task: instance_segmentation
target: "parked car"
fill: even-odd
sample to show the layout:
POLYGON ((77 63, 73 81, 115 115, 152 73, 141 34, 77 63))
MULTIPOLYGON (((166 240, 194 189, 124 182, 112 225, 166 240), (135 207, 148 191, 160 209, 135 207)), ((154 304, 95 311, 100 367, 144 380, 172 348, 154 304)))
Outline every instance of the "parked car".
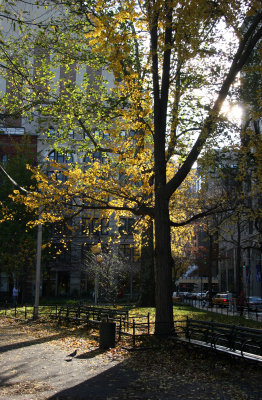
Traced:
POLYGON ((172 297, 172 301, 175 302, 181 302, 181 297, 179 292, 173 292, 172 297))
POLYGON ((228 298, 228 297, 227 293, 217 293, 215 297, 213 297, 212 301, 213 305, 216 305, 220 307, 227 307, 229 303, 228 298))
POLYGON ((187 296, 187 298, 193 299, 193 300, 197 298, 197 294, 199 293, 196 292, 189 292, 187 296))
POLYGON ((206 293, 204 292, 201 292, 197 293, 197 294, 196 298, 200 300, 203 300, 205 297, 206 293))
POLYGON ((255 310, 262 311, 262 298, 251 296, 252 297, 248 297, 247 300, 248 309, 252 311, 257 311, 255 310))
POLYGON ((188 293, 189 292, 177 292, 179 293, 179 297, 183 298, 182 299, 187 297, 188 293))
MULTIPOLYGON (((208 301, 209 297, 209 291, 206 291, 204 295, 205 299, 207 299, 208 301)), ((211 298, 215 297, 217 293, 218 292, 212 291, 211 294, 211 298)))

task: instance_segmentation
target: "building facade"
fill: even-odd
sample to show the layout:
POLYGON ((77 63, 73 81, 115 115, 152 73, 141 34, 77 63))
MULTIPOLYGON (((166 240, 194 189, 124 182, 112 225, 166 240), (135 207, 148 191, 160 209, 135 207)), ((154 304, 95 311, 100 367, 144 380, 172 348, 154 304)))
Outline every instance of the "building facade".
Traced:
MULTIPOLYGON (((85 253, 89 251, 93 245, 99 242, 105 247, 112 241, 119 242, 119 251, 124 257, 128 258, 131 265, 136 265, 139 257, 134 244, 133 231, 134 219, 123 216, 120 220, 120 226, 116 222, 113 214, 109 219, 101 219, 99 211, 81 211, 73 220, 63 224, 56 223, 48 229, 48 234, 53 244, 53 252, 49 258, 42 260, 42 271, 41 292, 43 296, 89 295, 93 289, 93 283, 88 275, 88 267, 85 260, 85 253), (66 246, 63 245, 66 237, 66 246)), ((59 151, 57 147, 52 147, 52 135, 56 135, 56 120, 42 114, 35 108, 31 115, 12 116, 3 111, 0 121, 0 160, 3 166, 7 158, 12 157, 15 142, 21 141, 24 136, 29 137, 39 164, 49 177, 53 174, 52 162, 61 163, 66 169, 66 164, 78 164, 84 167, 85 163, 97 161, 103 165, 103 153, 91 147, 87 160, 86 152, 80 151, 74 146, 74 138, 85 137, 85 132, 69 130, 68 137, 72 146, 72 152, 59 151)), ((51 86, 56 88, 58 95, 64 92, 68 83, 76 88, 80 88, 88 75, 88 84, 94 88, 97 74, 103 75, 107 80, 109 87, 113 84, 113 77, 105 70, 101 69, 94 71, 88 65, 79 67, 73 63, 68 66, 61 64, 56 66, 53 72, 53 79, 51 86)), ((41 2, 30 1, 26 2, 18 2, 14 5, 10 5, 12 13, 20 16, 23 10, 23 17, 26 22, 34 21, 34 25, 48 24, 64 11, 58 7, 52 6, 46 8, 41 6, 41 2)), ((32 68, 31 72, 35 78, 42 73, 39 64, 42 58, 49 59, 52 55, 36 46, 34 53, 29 56, 32 68)), ((0 88, 2 96, 9 95, 10 99, 19 96, 19 88, 15 87, 13 77, 9 80, 6 72, 0 79, 0 88)), ((9 18, 1 17, 2 37, 8 39, 11 35, 19 41, 19 30, 15 31, 14 25, 9 18)), ((62 182, 64 178, 62 174, 56 172, 56 179, 62 182)), ((34 280, 31 285, 33 295, 34 291, 34 280)), ((130 282, 129 292, 132 287, 132 282, 130 282)), ((6 272, 2 272, 3 278, 6 272)))

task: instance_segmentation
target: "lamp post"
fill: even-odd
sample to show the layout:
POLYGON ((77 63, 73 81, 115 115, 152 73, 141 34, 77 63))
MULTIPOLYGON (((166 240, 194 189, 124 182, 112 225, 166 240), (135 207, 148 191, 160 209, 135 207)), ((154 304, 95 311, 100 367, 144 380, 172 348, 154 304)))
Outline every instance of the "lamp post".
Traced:
MULTIPOLYGON (((98 263, 101 263, 103 258, 101 254, 101 242, 99 241, 96 245, 92 246, 91 249, 92 253, 96 256, 96 259, 98 263)), ((97 269, 96 269, 95 273, 95 277, 94 294, 94 298, 95 304, 97 304, 98 298, 98 276, 97 269)))
MULTIPOLYGON (((95 275, 95 289, 94 287, 95 295, 95 304, 97 304, 98 298, 98 272, 96 268, 95 275)), ((100 264, 102 262, 103 258, 101 254, 98 254, 96 257, 98 263, 100 264)))
POLYGON ((35 288, 35 298, 34 303, 33 318, 34 320, 38 319, 39 300, 40 294, 40 281, 41 263, 41 259, 42 239, 42 226, 41 222, 38 223, 37 232, 37 242, 36 263, 36 267, 35 288))

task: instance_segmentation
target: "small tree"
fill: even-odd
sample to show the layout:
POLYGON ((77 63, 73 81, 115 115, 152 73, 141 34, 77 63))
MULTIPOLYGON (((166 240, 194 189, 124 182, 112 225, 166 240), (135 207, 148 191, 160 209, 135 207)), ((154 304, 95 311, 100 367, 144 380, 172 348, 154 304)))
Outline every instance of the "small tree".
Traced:
POLYGON ((130 268, 125 259, 119 255, 116 249, 112 249, 108 252, 102 251, 98 254, 94 254, 91 252, 87 252, 85 258, 85 268, 89 275, 94 279, 95 285, 95 290, 99 288, 101 296, 111 303, 115 304, 117 298, 128 276, 130 268))

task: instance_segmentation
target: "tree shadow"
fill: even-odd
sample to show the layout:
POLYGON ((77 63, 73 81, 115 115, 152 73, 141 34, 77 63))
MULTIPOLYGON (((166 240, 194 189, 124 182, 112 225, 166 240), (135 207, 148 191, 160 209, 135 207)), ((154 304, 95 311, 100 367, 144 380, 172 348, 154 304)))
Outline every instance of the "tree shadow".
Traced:
MULTIPOLYGON (((19 373, 20 372, 16 371, 15 374, 12 366, 10 369, 6 369, 4 372, 4 375, 0 374, 0 388, 8 384, 8 382, 10 378, 11 375, 12 377, 13 378, 18 377, 19 373), (9 372, 9 376, 8 374, 9 372)), ((27 366, 26 365, 25 363, 23 364, 21 364, 17 366, 17 369, 21 368, 20 367, 20 365, 23 367, 27 366)))
POLYGON ((105 400, 112 397, 122 399, 121 393, 133 384, 139 377, 139 373, 133 370, 128 361, 124 361, 121 363, 112 367, 105 371, 79 384, 61 391, 48 398, 48 400, 64 400, 69 399, 74 400, 105 400))
POLYGON ((0 354, 8 351, 18 349, 23 347, 27 347, 48 342, 62 338, 68 336, 70 336, 70 333, 66 334, 64 333, 60 333, 58 334, 49 336, 32 340, 25 341, 16 343, 13 343, 8 345, 0 346, 0 354))
POLYGON ((107 350, 103 350, 99 348, 98 349, 92 350, 88 352, 81 354, 75 357, 75 358, 80 359, 90 359, 96 357, 98 355, 102 354, 107 350))

